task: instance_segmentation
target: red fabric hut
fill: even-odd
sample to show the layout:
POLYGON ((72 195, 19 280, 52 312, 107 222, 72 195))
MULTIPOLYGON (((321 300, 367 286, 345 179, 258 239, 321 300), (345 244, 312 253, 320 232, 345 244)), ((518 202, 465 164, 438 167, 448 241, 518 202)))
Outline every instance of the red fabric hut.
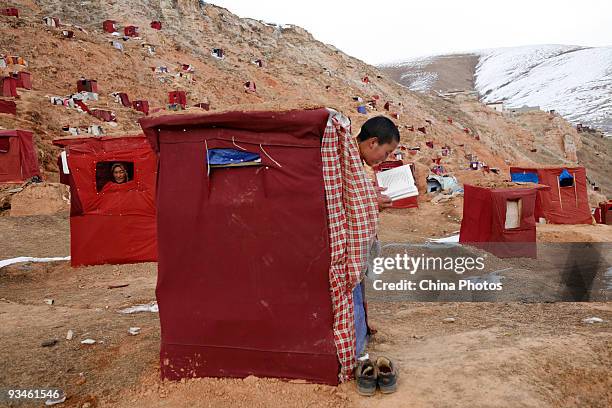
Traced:
POLYGON ((112 33, 117 31, 115 26, 116 22, 112 20, 106 20, 104 21, 103 22, 103 30, 108 33, 112 33))
POLYGON ((33 141, 33 136, 32 132, 21 130, 0 130, 0 182, 23 182, 35 176, 40 176, 37 154, 33 141))
POLYGON ((12 73, 12 77, 16 79, 17 83, 16 84, 17 88, 19 88, 31 90, 32 88, 31 75, 29 72, 21 71, 13 74, 12 73))
POLYGON ((17 81, 15 78, 11 77, 5 77, 1 79, 1 84, 0 91, 2 92, 0 96, 9 97, 18 97, 17 88, 17 81))
POLYGON ((536 257, 537 249, 535 242, 536 238, 536 223, 534 215, 536 196, 536 186, 532 185, 523 187, 497 186, 480 186, 465 184, 464 189, 464 196, 463 215, 460 232, 459 242, 483 248, 499 257, 536 257))
POLYGON ((131 37, 135 37, 139 35, 137 26, 130 25, 125 27, 124 28, 124 35, 127 36, 131 37))
POLYGON ((8 16, 12 16, 19 17, 19 12, 17 8, 3 8, 5 9, 0 9, 0 15, 8 16))
POLYGON ((170 104, 176 104, 181 105, 183 109, 185 108, 187 103, 185 91, 172 91, 168 93, 169 103, 170 104))
POLYGON ((155 193, 157 162, 155 155, 147 141, 142 135, 135 137, 108 137, 57 139, 54 144, 63 148, 65 152, 59 158, 60 181, 70 186, 71 194, 70 228, 71 232, 71 262, 72 266, 102 264, 117 264, 153 261, 157 260, 155 193), (127 182, 120 184, 113 183, 111 170, 114 163, 121 163, 127 171, 127 182))
POLYGON ((152 21, 150 24, 151 28, 158 30, 161 30, 162 28, 162 23, 159 21, 152 21))
POLYGON ((550 223, 557 224, 592 224, 592 219, 587 192, 586 170, 582 167, 546 167, 536 168, 510 167, 511 181, 524 182, 533 182, 551 187, 547 189, 538 191, 535 210, 535 219, 544 218, 550 223))
MULTIPOLYGON (((305 379, 311 381, 337 385, 339 368, 338 357, 334 341, 332 303, 330 296, 330 248, 321 145, 329 114, 326 109, 303 111, 275 112, 234 112, 215 114, 172 115, 143 118, 140 123, 159 157, 158 198, 157 202, 159 255, 157 294, 161 325, 161 373, 163 378, 176 379, 195 376, 234 377, 258 376, 305 379), (250 156, 249 161, 240 165, 232 164, 214 165, 217 149, 227 149, 233 154, 250 156)), ((345 340, 351 345, 351 333, 347 331, 345 340)))
POLYGON ((146 115, 150 114, 149 113, 149 104, 147 100, 136 100, 138 101, 133 101, 133 108, 138 111, 142 112, 146 115))
POLYGON ((77 81, 77 92, 88 92, 97 93, 98 89, 97 80, 81 79, 77 81))
POLYGON ((0 114, 5 113, 3 114, 7 114, 16 115, 16 105, 14 101, 8 100, 4 100, 0 99, 0 114))

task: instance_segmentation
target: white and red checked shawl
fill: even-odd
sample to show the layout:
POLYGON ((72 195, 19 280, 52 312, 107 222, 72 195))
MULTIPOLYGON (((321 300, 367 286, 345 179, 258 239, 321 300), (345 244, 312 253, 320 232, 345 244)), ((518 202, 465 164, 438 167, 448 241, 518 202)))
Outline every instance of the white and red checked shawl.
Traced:
POLYGON ((341 382, 349 380, 356 364, 356 342, 352 291, 362 278, 365 270, 369 248, 377 233, 378 212, 377 195, 372 182, 366 173, 359 154, 357 143, 350 133, 350 122, 346 117, 330 109, 330 114, 321 145, 324 182, 326 194, 331 262, 329 274, 331 294, 334 312, 334 338, 341 367, 339 378, 341 382))

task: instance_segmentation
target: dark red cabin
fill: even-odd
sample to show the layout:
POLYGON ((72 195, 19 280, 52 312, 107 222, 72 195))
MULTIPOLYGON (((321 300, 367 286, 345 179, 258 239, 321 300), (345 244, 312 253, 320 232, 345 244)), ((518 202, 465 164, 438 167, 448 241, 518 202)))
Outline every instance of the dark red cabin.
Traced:
POLYGON ((82 79, 77 81, 77 92, 88 92, 97 93, 98 91, 98 87, 97 82, 96 80, 82 79))
POLYGON ((330 252, 326 203, 321 152, 321 140, 330 113, 324 109, 306 111, 205 113, 142 118, 140 122, 159 158, 158 194, 157 198, 159 259, 156 295, 159 304, 161 328, 161 373, 163 378, 174 379, 197 377, 268 377, 295 378, 330 384, 338 384, 339 366, 333 334, 333 316, 329 285, 330 252), (209 167, 207 150, 226 149, 258 156, 260 160, 243 166, 209 167))
POLYGON ((40 176, 37 153, 34 145, 32 132, 21 130, 0 130, 0 183, 9 182, 23 182, 35 176, 40 176))
POLYGON ((17 83, 16 84, 17 88, 19 88, 31 90, 32 88, 31 75, 29 72, 21 71, 20 72, 14 73, 13 72, 12 77, 16 79, 17 83))
POLYGON ((5 77, 0 80, 1 84, 0 90, 1 94, 0 96, 9 97, 18 97, 17 88, 17 80, 12 77, 5 77))
POLYGON ((112 33, 117 31, 116 26, 116 22, 112 20, 105 20, 103 23, 103 30, 108 33, 112 33))
POLYGON ((124 35, 130 37, 135 37, 139 35, 137 26, 129 25, 131 26, 128 26, 124 27, 124 35))
POLYGON ((12 16, 19 17, 19 12, 17 8, 3 8, 5 9, 0 9, 0 14, 6 16, 12 16))
POLYGON ((71 234, 71 266, 103 264, 117 264, 156 261, 157 257, 156 231, 155 186, 157 163, 156 157, 144 136, 125 137, 98 137, 57 139, 52 143, 63 148, 65 152, 59 159, 60 181, 70 186, 71 194, 70 228, 71 234), (127 182, 120 184, 115 183, 111 172, 112 166, 119 162, 127 171, 127 182))
POLYGON ((463 215, 460 232, 459 242, 482 248, 501 258, 512 257, 528 257, 535 258, 537 254, 536 239, 536 221, 534 216, 537 186, 533 185, 523 187, 495 186, 488 187, 464 184, 464 196, 463 215))
POLYGON ((150 114, 149 113, 149 104, 147 100, 136 100, 138 101, 133 101, 133 108, 138 111, 142 112, 146 115, 150 114))
POLYGON ((584 167, 544 167, 536 168, 510 167, 511 179, 517 182, 531 182, 546 185, 549 189, 538 191, 535 212, 536 219, 545 218, 549 223, 558 224, 592 224, 592 219, 587 190, 586 171, 584 167))
POLYGON ((185 91, 180 91, 176 90, 178 91, 172 91, 168 93, 169 103, 170 104, 176 104, 181 105, 184 109, 186 106, 187 102, 186 95, 185 91))
POLYGON ((151 28, 158 30, 161 30, 162 28, 162 23, 159 21, 152 21, 150 24, 151 28))

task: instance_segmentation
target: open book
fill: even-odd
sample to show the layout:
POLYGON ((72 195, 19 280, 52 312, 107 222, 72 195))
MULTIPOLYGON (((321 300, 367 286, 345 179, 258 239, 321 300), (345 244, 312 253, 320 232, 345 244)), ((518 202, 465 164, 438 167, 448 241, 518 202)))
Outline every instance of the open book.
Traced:
POLYGON ((418 191, 409 165, 404 165, 399 167, 394 168, 376 173, 377 182, 380 187, 386 188, 386 190, 381 193, 387 195, 393 201, 418 195, 418 191))

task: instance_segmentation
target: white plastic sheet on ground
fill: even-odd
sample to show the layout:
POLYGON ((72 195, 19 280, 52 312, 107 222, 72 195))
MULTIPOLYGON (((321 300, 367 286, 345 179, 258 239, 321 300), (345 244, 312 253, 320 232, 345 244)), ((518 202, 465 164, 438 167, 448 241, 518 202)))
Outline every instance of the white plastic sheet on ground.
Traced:
POLYGON ((20 257, 3 260, 0 260, 0 268, 13 264, 17 263, 30 262, 48 262, 65 261, 70 260, 70 256, 65 257, 54 257, 46 258, 24 257, 20 257))
POLYGON ((156 313, 160 312, 158 307, 157 302, 152 302, 147 304, 142 304, 133 306, 120 310, 119 313, 126 314, 130 314, 142 312, 151 312, 156 313))
POLYGON ((443 243, 458 243, 459 241, 459 234, 458 234, 447 237, 439 238, 433 238, 429 239, 430 242, 443 243))

